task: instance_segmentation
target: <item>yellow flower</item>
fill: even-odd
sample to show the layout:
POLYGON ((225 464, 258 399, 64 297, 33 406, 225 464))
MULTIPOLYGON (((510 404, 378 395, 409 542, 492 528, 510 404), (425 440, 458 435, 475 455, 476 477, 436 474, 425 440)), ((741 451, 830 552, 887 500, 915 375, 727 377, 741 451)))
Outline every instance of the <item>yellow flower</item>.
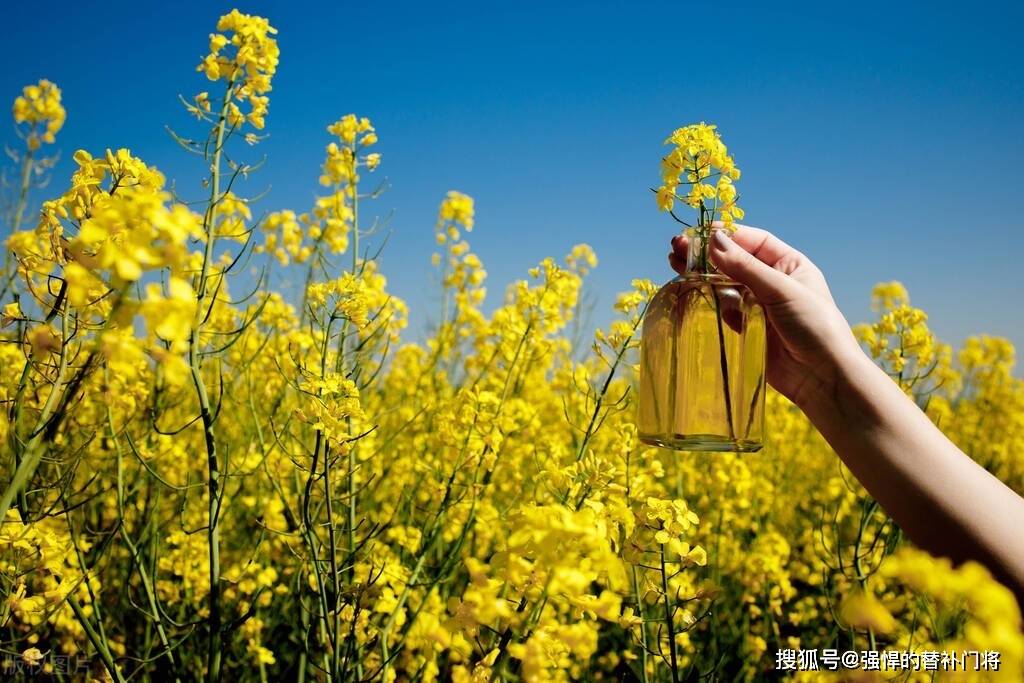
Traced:
POLYGON ((260 645, 250 646, 250 652, 256 655, 256 659, 260 664, 271 665, 276 663, 276 659, 272 651, 260 645))
MULTIPOLYGON (((228 88, 225 96, 230 124, 237 127, 248 121, 256 130, 264 127, 269 101, 265 94, 271 90, 271 82, 279 62, 279 48, 275 37, 277 31, 266 18, 240 13, 236 8, 218 20, 217 33, 210 34, 209 51, 197 68, 212 81, 222 80, 227 82, 228 88), (246 100, 249 106, 249 114, 244 114, 233 100, 246 100)), ((210 111, 207 93, 201 93, 195 99, 195 113, 210 111)))
POLYGON ((66 118, 66 112, 61 103, 61 91, 55 84, 43 78, 37 84, 25 86, 21 95, 14 100, 13 114, 16 124, 26 123, 31 124, 25 140, 30 151, 38 149, 41 143, 54 143, 56 134, 62 127, 66 118))
POLYGON ((64 278, 67 285, 67 292, 68 302, 73 306, 80 308, 100 299, 109 289, 85 267, 78 262, 71 262, 64 268, 64 278))
POLYGON ((866 630, 870 629, 877 634, 884 635, 890 633, 896 627, 896 621, 888 610, 873 596, 860 591, 849 596, 844 600, 840 611, 842 619, 850 626, 859 629, 866 630))
POLYGON ((306 398, 304 405, 295 412, 297 417, 322 433, 331 440, 344 443, 353 436, 351 429, 352 420, 359 422, 364 416, 358 389, 353 381, 332 372, 321 379, 313 377, 304 379, 301 389, 306 398))
POLYGON ((31 357, 41 357, 47 354, 56 353, 60 353, 63 343, 59 334, 50 325, 42 324, 31 329, 27 334, 27 340, 31 353, 31 357))
POLYGON ((341 277, 329 282, 312 284, 308 289, 308 299, 313 305, 326 307, 330 313, 344 318, 350 321, 357 327, 364 327, 368 322, 368 317, 370 308, 364 281, 349 273, 344 273, 341 277))
POLYGON ((449 221, 456 224, 469 232, 473 230, 474 212, 474 202, 472 198, 462 193, 453 190, 448 192, 446 198, 442 203, 439 214, 439 221, 449 221))
POLYGON ((3 307, 2 315, 0 315, 0 327, 6 326, 24 317, 17 302, 11 302, 3 307))
POLYGON ((656 192, 657 203, 660 210, 665 211, 671 211, 674 205, 676 186, 672 184, 661 186, 656 192))
POLYGON ((183 344, 190 336, 197 308, 196 296, 190 284, 181 278, 172 276, 168 283, 169 296, 164 297, 161 285, 151 282, 146 289, 147 296, 142 305, 141 312, 151 333, 164 340, 174 343, 183 344))
POLYGON ((36 647, 32 647, 23 651, 21 655, 21 660, 26 664, 30 666, 37 666, 43 659, 43 653, 36 647))
POLYGON ((710 225, 713 221, 720 220, 729 228, 735 220, 743 217, 743 211, 736 205, 737 195, 733 181, 740 177, 740 173, 715 127, 704 123, 698 123, 677 129, 664 143, 674 147, 661 161, 662 185, 656 189, 656 200, 659 210, 672 211, 679 184, 690 186, 682 201, 698 211, 697 226, 710 225), (717 178, 713 185, 703 181, 717 178))
POLYGON ((347 145, 354 145, 358 134, 365 134, 361 144, 367 146, 374 144, 376 140, 373 127, 368 118, 359 118, 354 114, 347 114, 336 122, 328 126, 328 132, 339 137, 342 142, 347 145))

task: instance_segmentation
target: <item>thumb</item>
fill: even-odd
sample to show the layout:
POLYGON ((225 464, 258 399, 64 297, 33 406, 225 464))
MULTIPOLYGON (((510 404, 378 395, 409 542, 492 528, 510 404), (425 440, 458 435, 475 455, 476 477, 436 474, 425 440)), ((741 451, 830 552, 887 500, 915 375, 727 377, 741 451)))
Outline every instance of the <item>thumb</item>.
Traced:
POLYGON ((793 284, 788 276, 766 264, 744 249, 728 236, 727 231, 720 229, 712 230, 711 243, 711 256, 714 263, 722 273, 747 286, 763 304, 774 304, 790 298, 793 284))

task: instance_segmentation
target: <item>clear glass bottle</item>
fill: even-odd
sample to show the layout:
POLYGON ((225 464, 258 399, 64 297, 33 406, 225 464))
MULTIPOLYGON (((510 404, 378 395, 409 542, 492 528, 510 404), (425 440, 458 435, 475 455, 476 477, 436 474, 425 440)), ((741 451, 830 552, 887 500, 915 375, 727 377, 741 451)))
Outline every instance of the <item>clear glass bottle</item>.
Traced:
POLYGON ((753 452, 761 449, 764 430, 766 323, 763 309, 749 289, 718 272, 708 257, 708 247, 701 230, 689 229, 686 272, 663 286, 652 300, 645 315, 642 328, 638 424, 639 438, 646 443, 676 450, 753 452))

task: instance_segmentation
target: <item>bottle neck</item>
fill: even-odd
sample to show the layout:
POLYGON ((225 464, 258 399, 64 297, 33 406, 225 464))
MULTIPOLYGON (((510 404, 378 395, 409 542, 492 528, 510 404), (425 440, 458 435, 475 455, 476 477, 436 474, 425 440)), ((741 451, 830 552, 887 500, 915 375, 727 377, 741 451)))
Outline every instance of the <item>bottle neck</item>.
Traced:
POLYGON ((697 226, 699 227, 688 228, 684 233, 687 238, 687 256, 684 276, 700 276, 719 275, 719 271, 710 258, 710 242, 714 233, 724 229, 707 226, 697 226))

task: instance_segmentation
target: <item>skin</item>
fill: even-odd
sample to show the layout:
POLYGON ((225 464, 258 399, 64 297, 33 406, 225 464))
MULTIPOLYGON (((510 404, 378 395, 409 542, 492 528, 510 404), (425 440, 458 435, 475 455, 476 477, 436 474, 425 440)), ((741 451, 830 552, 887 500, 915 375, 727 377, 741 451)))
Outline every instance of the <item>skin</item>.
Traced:
MULTIPOLYGON (((1024 499, 967 456, 944 435, 901 389, 863 352, 834 301, 822 272, 804 255, 765 230, 740 225, 730 237, 719 229, 712 240, 710 256, 721 272, 750 288, 764 307, 769 324, 767 377, 770 385, 799 406, 851 471, 915 544, 929 552, 959 562, 974 560, 984 565, 1024 603, 1024 499)), ((673 268, 681 273, 686 262, 687 238, 676 235, 669 259, 673 268)))

